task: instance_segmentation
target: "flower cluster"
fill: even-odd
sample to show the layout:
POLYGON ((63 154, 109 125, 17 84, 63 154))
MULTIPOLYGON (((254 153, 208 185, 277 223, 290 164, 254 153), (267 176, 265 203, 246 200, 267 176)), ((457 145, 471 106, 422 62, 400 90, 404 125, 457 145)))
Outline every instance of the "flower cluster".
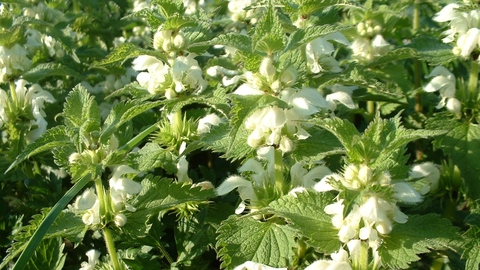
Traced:
POLYGON ((478 49, 480 40, 479 18, 479 13, 477 9, 473 9, 468 12, 464 9, 468 6, 456 3, 452 3, 445 6, 441 11, 437 13, 433 19, 438 22, 449 22, 450 29, 446 30, 443 34, 447 36, 441 40, 445 43, 451 43, 456 40, 455 46, 453 50, 454 53, 464 58, 469 58, 474 50, 478 49))
POLYGON ((126 216, 122 213, 126 210, 133 212, 137 210, 131 205, 128 202, 134 195, 140 193, 142 186, 141 184, 123 176, 125 174, 137 174, 139 172, 126 165, 122 165, 115 168, 109 181, 109 196, 105 202, 101 202, 94 190, 90 188, 85 190, 82 195, 78 196, 72 208, 77 212, 82 213, 82 221, 87 225, 93 226, 92 229, 97 229, 107 224, 111 220, 105 220, 105 217, 113 216, 113 222, 119 227, 124 226, 127 220, 126 216), (103 210, 101 206, 107 204, 103 210), (106 203, 110 201, 110 205, 106 203))
POLYGON ((408 218, 400 209, 396 203, 413 204, 421 202, 424 198, 411 186, 405 182, 397 182, 393 183, 388 172, 376 172, 366 165, 350 165, 345 168, 344 174, 332 174, 322 179, 314 188, 318 191, 323 192, 331 190, 336 190, 340 191, 338 199, 335 203, 328 205, 324 208, 325 213, 332 215, 332 225, 339 230, 338 234, 339 240, 349 246, 351 257, 352 251, 358 248, 350 248, 350 246, 359 246, 361 241, 366 241, 373 252, 375 264, 379 266, 380 260, 378 249, 382 242, 382 237, 392 231, 395 222, 400 223, 406 223, 408 218), (351 198, 343 197, 342 191, 346 192, 346 190, 357 192, 354 202, 351 206, 351 198), (350 205, 347 213, 345 208, 346 204, 350 205))
POLYGON ((142 71, 137 76, 137 80, 141 86, 146 88, 150 94, 164 94, 167 99, 171 99, 175 97, 179 94, 188 92, 201 93, 207 86, 207 82, 203 79, 202 71, 198 64, 197 60, 194 59, 195 54, 190 54, 187 56, 178 56, 173 60, 169 60, 168 65, 153 56, 144 55, 140 56, 133 61, 133 69, 137 71, 142 71))
POLYGON ((276 165, 275 155, 279 155, 273 147, 265 147, 257 149, 258 159, 249 159, 237 170, 245 176, 236 175, 228 177, 217 189, 217 194, 220 196, 225 195, 236 188, 242 201, 235 211, 238 215, 246 209, 246 203, 249 202, 249 208, 253 211, 265 206, 271 201, 289 193, 295 196, 295 192, 301 192, 308 188, 312 188, 317 183, 315 179, 321 179, 332 172, 327 167, 321 164, 309 170, 304 169, 305 164, 302 162, 298 162, 293 165, 290 170, 290 181, 282 181, 276 172, 276 165))
POLYGON ((366 22, 359 22, 357 25, 357 31, 360 37, 354 40, 350 47, 353 53, 353 57, 359 60, 359 61, 370 62, 386 53, 390 49, 390 45, 384 38, 380 33, 382 29, 380 25, 373 26, 373 22, 368 21, 366 22))
POLYGON ((447 108, 447 110, 453 113, 457 116, 461 116, 461 102, 455 97, 456 87, 455 88, 456 82, 454 74, 452 73, 446 68, 442 66, 436 66, 432 71, 426 78, 434 77, 424 88, 424 91, 429 92, 434 92, 438 91, 442 99, 436 107, 438 109, 445 107, 447 108))

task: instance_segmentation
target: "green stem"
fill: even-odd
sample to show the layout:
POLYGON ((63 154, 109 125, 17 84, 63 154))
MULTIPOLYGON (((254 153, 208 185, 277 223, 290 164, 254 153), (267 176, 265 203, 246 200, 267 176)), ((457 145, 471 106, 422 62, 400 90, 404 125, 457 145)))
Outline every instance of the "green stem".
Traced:
POLYGON ((100 208, 99 206, 100 210, 99 216, 101 217, 104 217, 107 211, 106 210, 105 190, 103 186, 103 184, 100 177, 97 177, 95 180, 95 184, 96 192, 99 200, 100 208))
POLYGON ((135 137, 133 138, 128 142, 117 150, 122 151, 123 151, 127 152, 134 148, 137 145, 147 136, 158 128, 158 124, 153 124, 153 125, 144 130, 135 137))
POLYGON ((275 149, 274 152, 274 160, 275 164, 274 166, 275 174, 274 172, 275 178, 275 187, 279 194, 283 195, 285 182, 284 184, 283 169, 283 159, 282 152, 279 150, 275 149))
POLYGON ((478 81, 479 65, 478 61, 474 60, 471 64, 470 74, 469 79, 468 86, 469 96, 469 100, 476 102, 478 93, 477 94, 478 81))
POLYGON ((360 259, 360 269, 363 270, 369 270, 369 248, 368 243, 367 243, 363 241, 361 242, 360 259))
MULTIPOLYGON (((415 34, 420 27, 420 17, 419 4, 419 0, 415 0, 414 5, 413 19, 413 23, 412 27, 415 34)), ((418 59, 414 59, 414 81, 415 89, 419 89, 421 86, 421 71, 420 62, 418 59)), ((420 89, 415 95, 415 104, 414 111, 417 113, 422 113, 423 109, 422 102, 422 95, 420 89)), ((416 160, 423 160, 423 151, 420 143, 416 140, 415 145, 416 150, 415 151, 416 160)))
POLYGON ((169 254, 164 247, 164 246, 159 243, 159 245, 158 246, 161 252, 165 257, 171 266, 173 264, 173 260, 169 254))
POLYGON ((119 260, 115 247, 113 237, 109 228, 108 227, 104 227, 103 230, 104 238, 107 248, 107 250, 111 258, 111 260, 115 270, 119 270, 123 269, 120 264, 119 260))
POLYGON ((370 101, 367 101, 367 110, 369 117, 370 115, 370 120, 372 120, 375 116, 375 103, 376 102, 368 100, 370 101))

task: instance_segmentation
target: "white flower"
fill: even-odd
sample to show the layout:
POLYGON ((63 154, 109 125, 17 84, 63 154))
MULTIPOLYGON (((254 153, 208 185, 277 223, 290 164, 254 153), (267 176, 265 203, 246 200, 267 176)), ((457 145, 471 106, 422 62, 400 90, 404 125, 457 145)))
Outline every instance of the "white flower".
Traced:
POLYGON ((147 72, 142 72, 138 74, 136 79, 142 87, 146 87, 149 93, 154 94, 158 92, 158 87, 166 81, 166 77, 168 73, 169 67, 161 61, 154 57, 146 55, 143 55, 138 57, 132 62, 134 70, 138 71, 147 70, 147 72))
POLYGON ((310 188, 314 187, 316 183, 315 179, 321 179, 327 175, 332 174, 329 168, 325 166, 321 165, 317 166, 313 168, 309 171, 303 168, 304 164, 303 162, 297 162, 292 166, 290 171, 291 181, 293 187, 301 186, 306 188, 310 188))
POLYGON ((199 120, 197 131, 200 134, 209 133, 212 125, 216 126, 219 125, 222 121, 220 117, 215 114, 211 113, 213 114, 209 114, 199 120))
MULTIPOLYGON (((230 192, 236 188, 242 201, 248 200, 252 201, 256 201, 257 197, 254 191, 253 187, 252 182, 242 177, 238 176, 231 176, 224 181, 216 190, 218 195, 221 196, 226 194, 230 192)), ((237 207, 235 213, 240 214, 245 207, 244 203, 237 207)))
POLYGON ((188 164, 189 164, 185 157, 186 156, 181 156, 177 164, 177 178, 178 182, 191 182, 191 180, 188 176, 188 164))
POLYGON ((126 203, 127 199, 131 199, 134 194, 138 194, 142 189, 141 183, 136 182, 130 179, 122 177, 121 176, 125 174, 130 173, 138 174, 139 172, 130 167, 126 165, 121 165, 113 169, 113 173, 111 178, 109 180, 110 190, 110 194, 116 210, 122 210, 123 206, 130 211, 135 211, 135 208, 126 203))
POLYGON ((440 171, 437 165, 430 162, 424 162, 426 163, 417 164, 413 166, 410 170, 409 175, 413 178, 424 178, 427 184, 421 189, 420 193, 423 195, 438 188, 440 176, 440 171))
POLYGON ((454 53, 458 54, 464 58, 467 59, 471 54, 473 50, 479 46, 480 46, 480 29, 476 28, 470 28, 466 33, 459 36, 457 42, 456 48, 454 48, 454 53))
POLYGON ((20 46, 18 43, 9 48, 0 45, 0 82, 7 82, 14 77, 20 75, 24 72, 29 71, 32 62, 27 56, 27 52, 24 47, 20 46))
POLYGON ((351 270, 352 268, 350 265, 348 252, 346 251, 342 248, 340 248, 338 252, 334 253, 333 253, 329 256, 333 259, 331 260, 320 260, 316 261, 307 267, 306 266, 305 270, 351 270))
POLYGON ((248 11, 244 9, 251 5, 256 1, 254 0, 230 0, 227 7, 231 15, 231 19, 234 21, 242 21, 252 16, 253 14, 253 10, 248 11))
POLYGON ((440 22, 446 22, 450 21, 450 29, 442 33, 447 36, 442 40, 445 44, 454 41, 456 34, 462 35, 466 33, 471 28, 478 27, 478 11, 473 9, 470 13, 462 11, 458 11, 461 6, 455 3, 447 5, 439 12, 434 16, 433 20, 440 22))
POLYGON ((385 54, 389 49, 389 43, 384 39, 382 35, 378 34, 372 39, 366 38, 359 38, 354 41, 350 47, 352 49, 354 57, 368 62, 372 61, 376 58, 385 54))
POLYGON ((394 192, 393 197, 397 199, 402 202, 412 204, 418 203, 422 201, 423 199, 421 195, 412 187, 407 183, 405 182, 398 182, 400 183, 395 183, 393 186, 393 190, 394 192))
POLYGON ((91 270, 95 269, 96 264, 99 262, 99 258, 101 253, 97 250, 93 249, 86 252, 86 254, 88 258, 88 262, 83 262, 82 261, 80 270, 91 270))
POLYGON ((248 145, 252 147, 257 147, 262 144, 271 145, 279 145, 282 136, 282 129, 286 122, 286 118, 284 110, 280 108, 271 106, 273 107, 269 107, 263 108, 254 112, 253 114, 249 116, 245 122, 246 129, 251 131, 250 135, 248 136, 247 141, 248 145))
POLYGON ((76 198, 74 205, 73 205, 75 210, 83 211, 92 208, 96 201, 98 200, 96 194, 95 194, 93 189, 86 189, 82 194, 76 198))
POLYGON ((460 115, 461 103, 455 97, 456 88, 455 86, 456 82, 455 77, 449 70, 442 66, 436 66, 432 71, 426 78, 435 77, 424 87, 424 91, 429 92, 434 92, 439 91, 440 95, 442 99, 436 107, 438 110, 448 104, 447 109, 457 115, 460 115))
POLYGON ((332 40, 341 43, 345 45, 350 45, 349 41, 345 37, 344 35, 338 32, 334 32, 336 33, 329 34, 323 37, 320 37, 315 39, 306 45, 306 55, 307 65, 312 73, 316 74, 322 71, 335 72, 340 72, 341 68, 339 67, 339 63, 331 56, 335 50, 332 43, 328 42, 328 40, 332 40))
POLYGON ((234 270, 287 270, 287 268, 276 268, 257 263, 250 261, 248 261, 236 267, 235 266, 234 270))
POLYGON ((202 70, 199 66, 197 60, 194 60, 195 54, 190 54, 187 56, 180 56, 175 59, 171 65, 171 75, 175 85, 175 90, 177 93, 182 92, 186 90, 193 90, 198 93, 204 90, 207 86, 207 82, 203 79, 202 70))

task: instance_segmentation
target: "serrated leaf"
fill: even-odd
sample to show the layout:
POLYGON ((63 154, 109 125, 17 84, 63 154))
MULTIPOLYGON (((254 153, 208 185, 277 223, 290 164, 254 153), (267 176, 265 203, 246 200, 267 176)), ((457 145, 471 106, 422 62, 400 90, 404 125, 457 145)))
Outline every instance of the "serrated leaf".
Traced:
POLYGON ((480 229, 477 225, 473 225, 463 234, 464 242, 465 242, 464 249, 462 255, 462 259, 466 259, 465 269, 478 269, 480 265, 480 229))
POLYGON ((340 3, 344 1, 338 0, 320 0, 322 1, 316 0, 298 0, 299 6, 299 14, 310 14, 318 10, 322 9, 326 7, 335 5, 340 3))
POLYGON ((302 29, 299 29, 293 33, 289 36, 285 50, 286 51, 295 49, 304 45, 319 37, 323 37, 324 36, 335 32, 339 32, 351 29, 351 26, 331 25, 322 25, 318 26, 314 26, 302 29))
POLYGON ((268 7, 263 15, 257 23, 254 30, 254 34, 252 36, 252 40, 253 50, 263 52, 270 54, 278 51, 282 51, 284 48, 285 33, 283 29, 272 1, 269 1, 268 7))
POLYGON ((449 220, 441 218, 438 214, 428 214, 426 215, 411 215, 405 224, 396 224, 391 233, 383 237, 383 242, 379 247, 378 251, 382 259, 382 263, 389 268, 397 269, 399 268, 404 269, 408 268, 410 263, 420 259, 419 254, 426 253, 432 250, 443 250, 451 248, 451 243, 460 239, 457 228, 452 225, 449 220))
POLYGON ((167 18, 162 27, 163 30, 177 30, 183 27, 195 26, 196 25, 196 21, 192 19, 182 15, 178 14, 174 14, 173 16, 167 18))
POLYGON ((405 164, 409 157, 404 156, 406 144, 417 139, 432 137, 441 135, 445 131, 417 130, 409 130, 401 126, 399 115, 391 119, 383 120, 377 116, 369 125, 362 135, 359 134, 354 125, 346 120, 342 120, 338 118, 316 122, 331 132, 338 138, 345 148, 350 162, 356 164, 367 164, 371 167, 381 171, 385 170, 389 171, 393 179, 399 179, 404 178, 408 170, 405 164))
POLYGON ((30 259, 25 269, 38 270, 47 269, 56 270, 62 270, 65 262, 66 255, 63 251, 65 245, 60 237, 56 238, 43 240, 35 252, 30 259))
POLYGON ((163 148, 157 143, 148 143, 144 146, 132 156, 132 161, 136 166, 139 171, 147 171, 156 168, 160 167, 164 169, 168 174, 172 174, 177 172, 177 157, 173 156, 171 152, 163 148))
POLYGON ((454 54, 451 46, 447 44, 441 42, 433 37, 426 36, 422 36, 413 39, 411 44, 407 46, 413 48, 418 51, 419 59, 429 62, 430 65, 435 66, 442 65, 449 62, 454 60, 458 57, 454 54))
POLYGON ((161 52, 149 50, 138 48, 135 44, 131 43, 124 43, 115 48, 111 53, 107 55, 107 57, 99 62, 94 63, 92 67, 100 67, 112 65, 119 63, 122 64, 129 59, 143 55, 148 55, 156 57, 160 59, 165 62, 167 62, 166 58, 161 52))
POLYGON ((372 62, 367 65, 367 67, 374 67, 380 65, 386 64, 391 62, 405 59, 414 58, 418 56, 418 51, 412 48, 399 48, 394 50, 393 50, 386 53, 372 62))
POLYGON ((222 223, 218 230, 217 244, 218 254, 222 261, 221 268, 231 269, 247 261, 252 261, 274 267, 285 267, 291 264, 292 258, 294 255, 293 249, 296 248, 295 238, 296 234, 289 226, 281 225, 271 222, 261 222, 251 217, 244 217, 232 216, 222 223))
POLYGON ((290 195, 287 195, 269 204, 269 207, 273 213, 288 220, 292 227, 296 229, 298 234, 302 235, 310 245, 320 252, 328 254, 338 251, 341 244, 338 237, 338 230, 332 224, 332 217, 324 212, 324 208, 333 202, 333 196, 328 193, 321 193, 311 190, 296 194, 296 198, 290 195))
POLYGON ((155 102, 143 102, 129 101, 127 102, 122 102, 115 105, 111 110, 104 123, 101 135, 100 136, 100 142, 106 143, 110 138, 110 137, 120 126, 134 118, 136 116, 146 111, 155 108, 163 103, 159 101, 155 102))
POLYGON ((250 36, 236 33, 229 33, 221 35, 220 35, 207 42, 199 43, 201 45, 219 45, 230 46, 235 48, 241 51, 248 52, 252 52, 252 41, 250 36))
POLYGON ((18 25, 16 25, 12 27, 12 28, 4 30, 0 33, 0 45, 7 47, 11 47, 12 46, 16 43, 18 43, 23 39, 24 35, 24 29, 18 25))
POLYGON ((39 138, 32 143, 26 146, 22 153, 16 157, 15 161, 11 164, 7 170, 7 172, 11 170, 16 166, 22 162, 30 157, 39 153, 59 147, 71 145, 73 144, 71 137, 63 126, 57 126, 50 129, 47 129, 45 133, 39 138))
POLYGON ((216 197, 214 189, 206 189, 202 190, 201 187, 192 187, 192 184, 174 182, 170 179, 162 178, 164 179, 146 177, 142 182, 142 192, 129 203, 138 210, 134 212, 129 212, 125 213, 129 221, 121 229, 133 239, 145 237, 151 227, 150 218, 158 216, 161 212, 174 209, 185 203, 191 203, 198 204, 207 202, 209 198, 216 197))
POLYGON ((166 18, 168 18, 175 15, 176 14, 184 14, 185 9, 182 2, 181 2, 177 0, 156 0, 151 3, 157 5, 162 16, 166 18))
POLYGON ((95 101, 93 96, 91 96, 85 88, 79 84, 69 93, 69 94, 65 102, 64 109, 62 115, 64 119, 65 124, 67 127, 78 128, 90 126, 94 126, 99 128, 100 124, 100 109, 95 101))
POLYGON ((454 164, 458 166, 467 189, 467 197, 473 200, 480 199, 480 186, 478 184, 480 173, 480 165, 477 160, 480 160, 480 152, 472 149, 480 149, 480 125, 459 120, 451 119, 443 114, 438 117, 431 118, 427 123, 427 128, 436 131, 446 131, 445 135, 435 139, 433 143, 434 149, 441 149, 445 154, 449 156, 454 164))
POLYGON ((339 140, 330 132, 326 130, 314 127, 307 130, 311 136, 304 140, 300 140, 296 143, 296 147, 291 153, 292 157, 297 161, 315 162, 316 161, 321 160, 327 156, 332 155, 339 154, 343 154, 344 150, 339 140))
POLYGON ((84 76, 73 70, 61 64, 57 63, 42 63, 22 74, 22 78, 28 81, 32 82, 36 82, 50 76, 64 76, 62 77, 71 76, 76 78, 79 80, 84 80, 84 76))

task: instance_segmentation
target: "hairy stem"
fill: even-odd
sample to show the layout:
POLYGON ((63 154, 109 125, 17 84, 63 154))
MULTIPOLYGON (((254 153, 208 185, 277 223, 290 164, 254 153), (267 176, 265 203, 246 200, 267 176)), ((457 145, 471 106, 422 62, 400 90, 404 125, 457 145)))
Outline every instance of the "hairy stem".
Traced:
POLYGON ((478 93, 477 92, 478 82, 479 64, 477 60, 471 62, 471 67, 469 77, 468 87, 469 95, 469 100, 476 102, 478 93))

